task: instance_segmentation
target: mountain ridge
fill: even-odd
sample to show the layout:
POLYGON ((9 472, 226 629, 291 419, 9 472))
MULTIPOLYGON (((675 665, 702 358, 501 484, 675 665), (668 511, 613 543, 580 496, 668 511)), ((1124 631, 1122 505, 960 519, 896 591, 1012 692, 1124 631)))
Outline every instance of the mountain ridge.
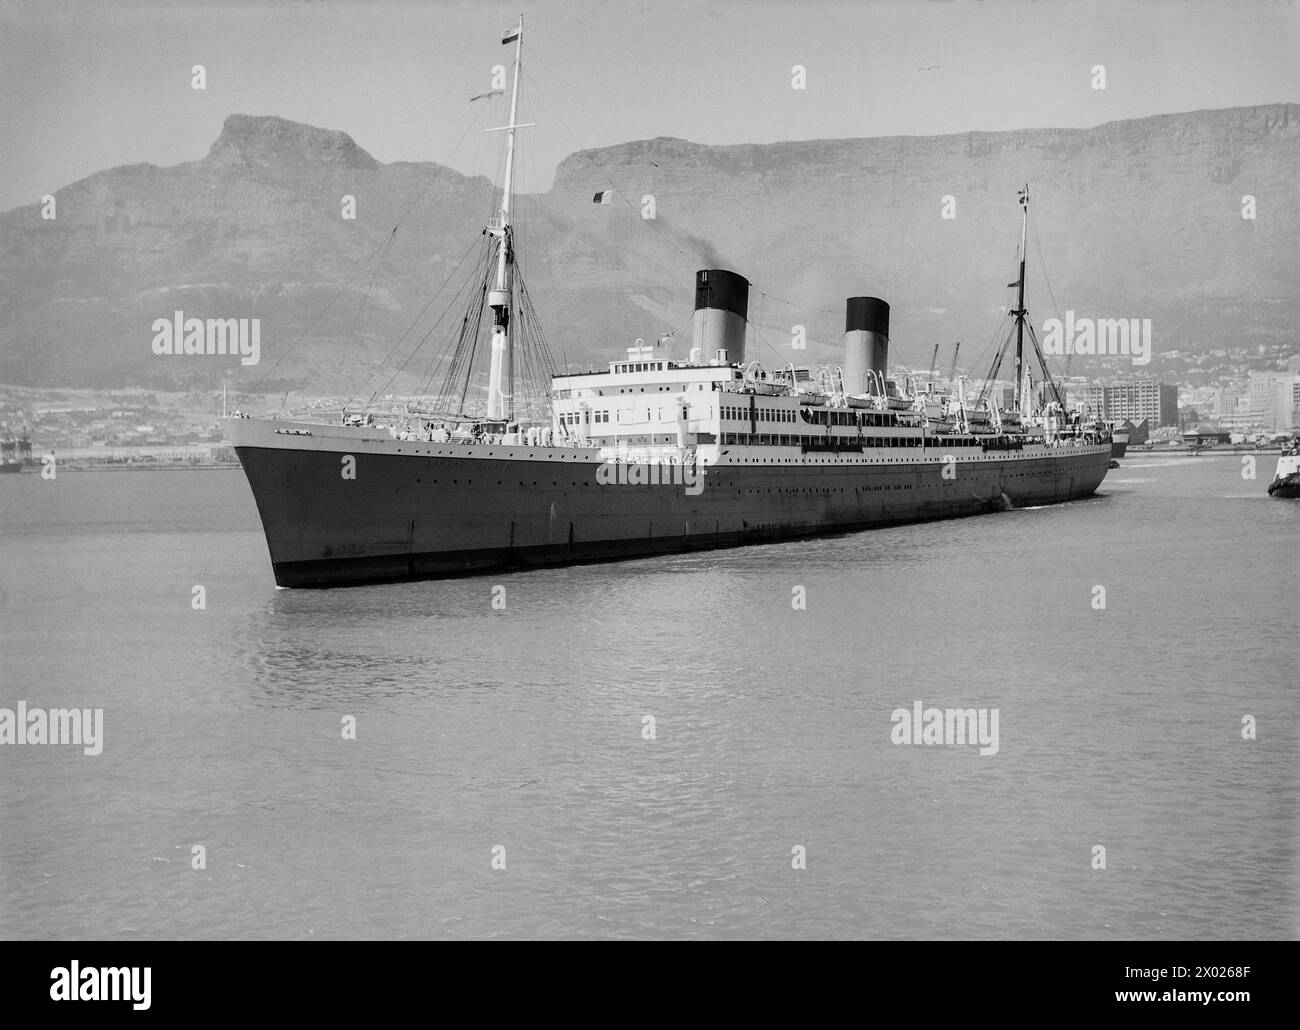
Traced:
MULTIPOLYGON (((618 354, 633 339, 689 325, 694 268, 723 263, 757 283, 751 315, 759 357, 788 360, 787 335, 801 318, 815 344, 799 359, 816 361, 836 350, 844 296, 872 293, 893 303, 898 351, 914 361, 938 340, 993 332, 1019 238, 1015 188, 1029 180, 1043 253, 1060 305, 1116 318, 1150 311, 1167 348, 1209 349, 1230 338, 1266 344, 1293 337, 1298 308, 1294 276, 1300 209, 1294 186, 1300 149, 1300 104, 1280 103, 1112 121, 1093 127, 711 145, 666 136, 577 151, 560 162, 550 191, 519 196, 521 254, 558 353, 585 363, 618 354), (612 185, 618 204, 592 205, 592 192, 612 185), (1256 220, 1240 217, 1245 193, 1258 199, 1256 220), (674 327, 646 319, 669 310, 682 313, 674 327), (944 197, 954 198, 956 219, 940 217, 944 197), (646 196, 654 196, 655 219, 641 218, 646 196)), ((279 378, 305 389, 336 389, 373 369, 480 232, 494 200, 492 184, 433 162, 378 162, 348 134, 269 115, 231 114, 203 158, 163 168, 144 162, 97 172, 57 191, 57 219, 42 220, 38 203, 0 213, 0 381, 33 386, 210 386, 225 374, 249 384, 280 360, 279 378), (264 319, 263 367, 230 368, 208 358, 170 363, 151 353, 149 328, 165 296, 197 316, 253 315, 264 319), (355 281, 367 258, 385 246, 384 257, 369 287, 355 281), (344 195, 356 197, 356 220, 340 217, 344 195)), ((1029 306, 1041 318, 1054 313, 1037 283, 1029 306)))

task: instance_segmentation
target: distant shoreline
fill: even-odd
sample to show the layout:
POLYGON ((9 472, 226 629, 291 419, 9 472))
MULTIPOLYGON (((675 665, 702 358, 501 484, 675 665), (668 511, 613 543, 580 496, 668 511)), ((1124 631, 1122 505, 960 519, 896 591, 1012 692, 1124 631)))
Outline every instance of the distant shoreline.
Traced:
MULTIPOLYGON (((64 463, 60 462, 56 466, 57 472, 128 471, 170 472, 187 471, 238 470, 242 467, 238 463, 168 464, 134 463, 104 463, 98 464, 64 463)), ((21 474, 39 474, 41 470, 39 463, 21 470, 21 474)), ((0 483, 5 478, 0 474, 0 483)))

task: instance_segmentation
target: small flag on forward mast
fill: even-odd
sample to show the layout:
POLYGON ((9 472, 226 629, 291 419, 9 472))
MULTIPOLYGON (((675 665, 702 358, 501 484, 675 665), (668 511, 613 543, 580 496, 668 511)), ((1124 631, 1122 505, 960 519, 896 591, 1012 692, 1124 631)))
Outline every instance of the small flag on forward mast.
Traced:
POLYGON ((612 201, 613 190, 606 190, 594 194, 593 199, 593 203, 600 204, 610 204, 612 201))
POLYGON ((515 41, 519 36, 519 29, 516 27, 507 30, 503 35, 502 44, 505 45, 515 41))

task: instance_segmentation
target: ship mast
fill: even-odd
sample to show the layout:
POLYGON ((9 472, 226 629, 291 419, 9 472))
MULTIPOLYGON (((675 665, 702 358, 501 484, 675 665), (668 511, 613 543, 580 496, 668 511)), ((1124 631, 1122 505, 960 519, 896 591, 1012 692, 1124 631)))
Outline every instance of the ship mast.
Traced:
POLYGON ((488 394, 487 417, 493 421, 510 420, 514 417, 513 379, 513 363, 509 337, 510 305, 514 257, 510 213, 513 185, 513 171, 516 130, 523 127, 517 121, 522 35, 522 13, 517 27, 506 32, 502 41, 504 45, 514 41, 516 48, 508 125, 484 131, 505 131, 507 135, 506 161, 501 204, 498 215, 489 222, 487 232, 498 239, 497 272, 494 286, 489 292, 488 302, 493 312, 493 320, 488 394))
POLYGON ((1024 324, 1026 315, 1025 300, 1026 238, 1028 201, 1028 188, 1027 183, 1019 192, 1019 201, 1022 208, 1022 235, 1020 250, 1017 309, 1013 313, 1016 317, 1016 346, 1014 372, 1015 377, 1014 400, 1016 410, 1022 412, 1023 390, 1023 348, 1024 324))

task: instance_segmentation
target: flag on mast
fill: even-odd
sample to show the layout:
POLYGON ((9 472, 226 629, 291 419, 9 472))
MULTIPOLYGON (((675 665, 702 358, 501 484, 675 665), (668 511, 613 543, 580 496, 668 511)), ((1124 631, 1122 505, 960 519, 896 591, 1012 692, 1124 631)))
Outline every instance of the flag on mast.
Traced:
POLYGON ((519 36, 519 29, 516 27, 507 30, 503 35, 502 44, 505 45, 515 41, 519 36))
POLYGON ((593 203, 600 204, 610 204, 612 201, 613 190, 606 190, 594 194, 593 199, 593 203))

